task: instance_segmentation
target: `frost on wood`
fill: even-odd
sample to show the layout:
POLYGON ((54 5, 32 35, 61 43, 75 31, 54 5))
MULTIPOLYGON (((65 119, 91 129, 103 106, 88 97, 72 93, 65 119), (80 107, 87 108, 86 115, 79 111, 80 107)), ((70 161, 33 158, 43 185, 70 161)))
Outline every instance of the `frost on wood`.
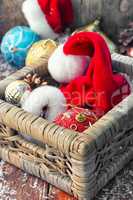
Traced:
POLYGON ((38 178, 35 177, 27 174, 21 170, 20 170, 13 166, 4 162, 5 161, 0 161, 0 200, 45 200, 74 200, 74 198, 70 196, 56 188, 38 178))
POLYGON ((6 170, 4 170, 4 165, 5 165, 4 161, 1 161, 0 164, 0 200, 8 199, 12 198, 12 200, 14 200, 17 198, 14 198, 14 195, 16 195, 16 191, 14 189, 10 188, 10 186, 8 182, 5 178, 5 176, 9 175, 6 173, 6 170))
POLYGON ((48 184, 45 182, 41 181, 41 180, 29 175, 28 175, 22 171, 2 161, 0 163, 0 200, 4 200, 8 199, 13 200, 20 200, 24 199, 29 200, 33 199, 34 200, 38 200, 36 199, 42 200, 46 198, 47 200, 47 190, 48 184))

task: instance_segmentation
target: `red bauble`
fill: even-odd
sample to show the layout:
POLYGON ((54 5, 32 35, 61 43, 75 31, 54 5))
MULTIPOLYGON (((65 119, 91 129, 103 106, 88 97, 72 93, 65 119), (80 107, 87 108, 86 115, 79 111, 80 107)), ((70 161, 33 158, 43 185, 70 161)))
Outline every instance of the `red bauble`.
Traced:
POLYGON ((100 113, 97 113, 87 109, 77 107, 73 107, 75 108, 72 108, 67 111, 66 112, 59 115, 57 117, 54 122, 58 125, 62 126, 63 127, 71 129, 75 131, 82 132, 96 122, 100 116, 100 113))

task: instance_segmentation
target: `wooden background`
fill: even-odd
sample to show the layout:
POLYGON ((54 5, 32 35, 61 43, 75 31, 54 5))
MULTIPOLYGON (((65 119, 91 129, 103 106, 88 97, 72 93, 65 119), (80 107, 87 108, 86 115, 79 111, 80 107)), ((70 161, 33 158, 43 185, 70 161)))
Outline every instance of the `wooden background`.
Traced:
POLYGON ((0 200, 76 200, 75 198, 70 196, 56 188, 44 181, 43 181, 40 179, 33 176, 31 176, 13 166, 2 161, 0 163, 0 200))

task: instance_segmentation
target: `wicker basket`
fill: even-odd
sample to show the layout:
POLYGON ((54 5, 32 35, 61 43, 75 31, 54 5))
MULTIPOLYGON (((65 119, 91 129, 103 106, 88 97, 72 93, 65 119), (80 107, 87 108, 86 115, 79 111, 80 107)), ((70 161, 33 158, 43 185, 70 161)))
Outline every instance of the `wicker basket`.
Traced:
MULTIPOLYGON (((88 200, 94 197, 97 193, 109 180, 113 178, 118 171, 122 169, 125 164, 132 159, 133 149, 133 136, 132 132, 133 128, 133 94, 132 94, 115 107, 98 121, 90 128, 85 131, 84 134, 78 133, 58 126, 53 123, 49 123, 45 119, 37 117, 28 113, 21 109, 4 101, 4 92, 7 85, 14 80, 23 78, 28 72, 35 72, 45 75, 45 66, 41 65, 33 69, 29 67, 25 67, 19 71, 0 82, 0 94, 1 98, 0 103, 0 158, 22 169, 27 172, 47 181, 64 191, 80 199, 84 199, 88 200), (42 143, 44 144, 40 146, 26 141, 17 134, 17 132, 21 132, 31 136, 42 143)), ((132 76, 133 64, 133 59, 117 54, 113 54, 112 57, 114 69, 132 76)), ((45 63, 47 66, 47 58, 45 63)))

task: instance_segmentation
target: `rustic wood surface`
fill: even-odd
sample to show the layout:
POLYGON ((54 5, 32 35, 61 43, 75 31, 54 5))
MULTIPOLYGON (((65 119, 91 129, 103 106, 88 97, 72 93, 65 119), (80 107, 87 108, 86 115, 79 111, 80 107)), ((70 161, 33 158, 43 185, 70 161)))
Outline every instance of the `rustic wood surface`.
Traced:
POLYGON ((21 7, 23 0, 0 0, 0 36, 2 35, 12 27, 16 26, 17 25, 22 25, 26 23, 26 22, 21 11, 21 7))
POLYGON ((121 31, 125 29, 129 23, 129 22, 133 21, 133 0, 102 0, 103 3, 101 15, 102 15, 102 26, 103 30, 117 42, 118 41, 118 37, 121 31))
POLYGON ((75 198, 71 197, 58 189, 39 179, 35 177, 31 176, 20 170, 8 164, 3 161, 1 161, 0 164, 0 200, 32 200, 42 200, 46 199, 57 200, 75 200, 73 199, 75 198))

